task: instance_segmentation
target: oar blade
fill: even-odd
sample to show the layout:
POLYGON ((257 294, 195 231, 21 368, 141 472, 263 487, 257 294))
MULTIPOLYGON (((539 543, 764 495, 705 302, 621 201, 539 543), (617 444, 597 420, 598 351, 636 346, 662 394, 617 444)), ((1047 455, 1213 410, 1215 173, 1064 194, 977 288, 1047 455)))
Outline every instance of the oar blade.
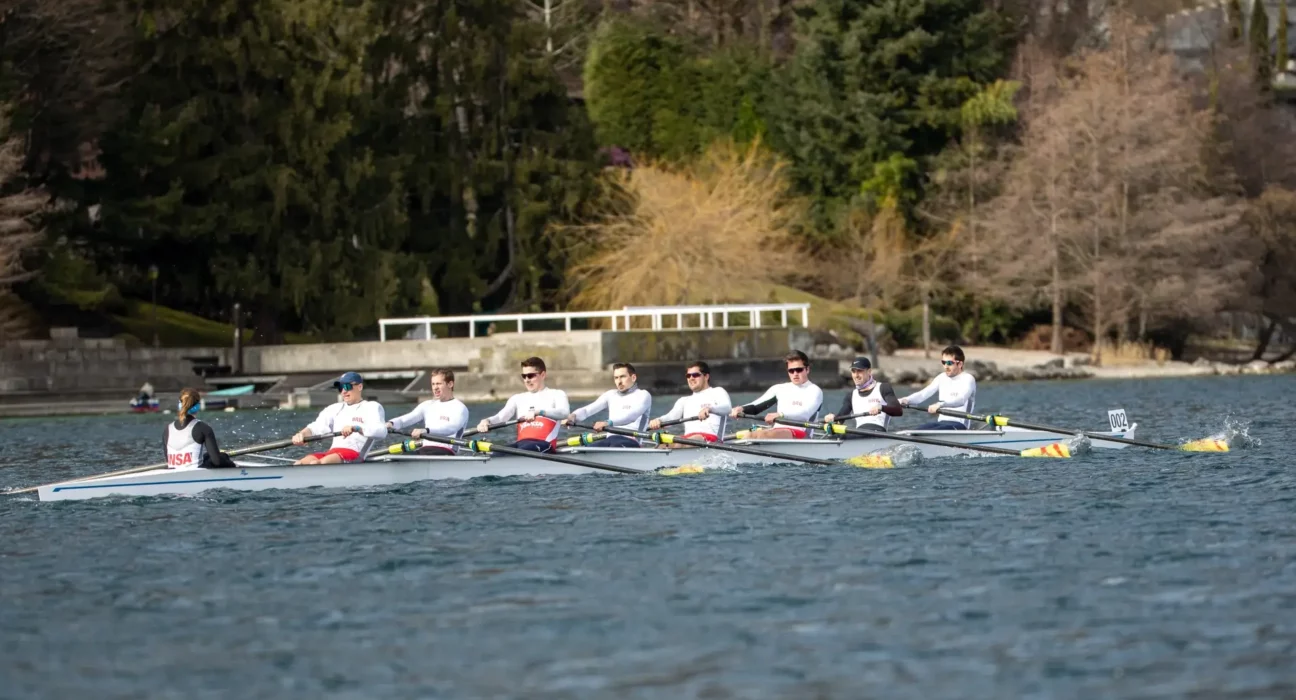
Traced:
POLYGON ((1072 452, 1069 445, 1064 442, 1058 442, 1038 447, 1025 449, 1020 452, 1020 457, 1057 458, 1072 458, 1072 452))
POLYGON ((694 464, 688 464, 675 467, 669 467, 658 469, 655 473, 659 475, 668 476, 672 476, 698 474, 704 473, 707 469, 703 466, 694 464))
POLYGON ((895 467, 895 462, 889 455, 875 454, 868 454, 846 458, 845 463, 855 467, 873 469, 889 469, 895 467))
POLYGON ((1222 439, 1205 438, 1194 440, 1180 445, 1179 449, 1184 451, 1195 452, 1230 452, 1228 441, 1222 439))

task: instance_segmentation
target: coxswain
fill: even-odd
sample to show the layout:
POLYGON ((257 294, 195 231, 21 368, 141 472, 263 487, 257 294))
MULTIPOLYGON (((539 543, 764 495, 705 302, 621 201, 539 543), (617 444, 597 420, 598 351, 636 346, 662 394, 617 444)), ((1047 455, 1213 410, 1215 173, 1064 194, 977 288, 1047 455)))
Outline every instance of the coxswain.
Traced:
POLYGON ((307 455, 295 463, 300 465, 331 464, 360 461, 365 457, 374 440, 387 436, 385 412, 381 404, 363 398, 363 377, 355 372, 347 372, 332 384, 340 393, 341 401, 323 409, 315 420, 293 436, 292 441, 294 445, 304 445, 306 437, 334 432, 340 433, 333 438, 329 451, 307 455))
MULTIPOLYGON (((854 389, 846 394, 839 410, 824 417, 825 422, 835 422, 837 416, 854 415, 855 429, 885 432, 890 418, 903 415, 903 409, 889 383, 876 380, 872 375, 870 359, 858 356, 849 367, 854 389)), ((845 434, 846 438, 860 437, 852 434, 845 434)))
POLYGON ((957 418, 938 413, 940 407, 970 413, 974 411, 976 391, 976 382, 973 376, 964 371, 964 351, 958 346, 952 345, 945 348, 940 355, 944 373, 936 376, 925 388, 898 400, 904 406, 929 400, 934 394, 938 400, 926 408, 928 412, 938 417, 935 421, 918 426, 915 430, 960 430, 970 428, 970 420, 957 418))
POLYGON ((491 424, 505 422, 517 418, 517 440, 510 447, 538 452, 550 452, 555 449, 560 420, 567 417, 570 412, 569 399, 564 391, 545 387, 547 371, 544 361, 538 357, 530 357, 521 362, 521 375, 526 391, 510 397, 503 409, 494 415, 480 421, 477 427, 480 432, 488 431, 491 424))
POLYGON ((779 419, 808 422, 816 419, 823 402, 823 391, 809 379, 810 371, 808 357, 801 350, 794 350, 783 358, 790 381, 775 385, 750 404, 734 407, 730 417, 757 416, 774 405, 775 411, 764 415, 764 421, 771 427, 758 429, 759 435, 751 435, 763 439, 801 439, 807 437, 807 429, 779 425, 775 422, 779 419))
MULTIPOLYGON (((723 388, 710 386, 710 369, 705 361, 696 361, 686 367, 686 382, 692 393, 679 399, 668 413, 649 422, 650 430, 659 430, 663 422, 687 418, 682 438, 719 442, 723 433, 726 419, 732 409, 730 396, 723 388)), ((671 444, 662 447, 685 448, 689 445, 671 444)))
MULTIPOLYGON (((430 385, 433 398, 420 403, 410 412, 392 419, 387 424, 387 430, 398 431, 420 423, 425 427, 412 430, 409 435, 417 441, 427 434, 442 437, 461 438, 469 419, 469 411, 465 404, 454 396, 454 372, 448 369, 433 369, 430 375, 430 385)), ((419 449, 419 453, 438 455, 455 454, 455 448, 446 444, 429 442, 419 449)))
POLYGON ((169 469, 214 468, 236 468, 235 464, 227 454, 220 452, 214 432, 210 426, 196 417, 201 405, 201 396, 197 389, 186 388, 181 391, 178 403, 176 421, 167 423, 164 441, 164 448, 167 464, 169 469))
MULTIPOLYGON (((643 432, 647 428, 652 400, 651 394, 637 386, 637 372, 631 363, 615 363, 613 367, 612 377, 615 388, 604 393, 593 402, 575 410, 561 422, 568 427, 606 410, 608 414, 608 420, 595 422, 592 427, 597 433, 609 426, 643 432)), ((594 447, 640 447, 640 442, 637 438, 612 433, 605 438, 589 443, 594 447)))

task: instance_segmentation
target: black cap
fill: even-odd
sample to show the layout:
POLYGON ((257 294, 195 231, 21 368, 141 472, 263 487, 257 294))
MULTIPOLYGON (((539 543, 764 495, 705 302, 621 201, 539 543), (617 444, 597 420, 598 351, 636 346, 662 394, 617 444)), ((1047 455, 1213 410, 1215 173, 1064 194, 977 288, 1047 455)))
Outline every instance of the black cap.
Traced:
POLYGON ((857 357, 850 366, 850 370, 866 370, 871 369, 871 361, 866 357, 857 357))

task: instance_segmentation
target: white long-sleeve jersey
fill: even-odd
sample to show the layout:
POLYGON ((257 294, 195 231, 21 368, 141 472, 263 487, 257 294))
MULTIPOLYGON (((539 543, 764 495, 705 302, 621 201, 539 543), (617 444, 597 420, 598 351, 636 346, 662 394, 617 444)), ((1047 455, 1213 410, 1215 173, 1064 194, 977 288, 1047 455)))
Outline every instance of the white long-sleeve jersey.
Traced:
POLYGON ((445 437, 460 437, 469 420, 469 411, 464 403, 458 399, 443 401, 435 399, 421 402, 410 412, 392 419, 391 422, 394 429, 401 430, 422 423, 428 434, 445 437))
POLYGON ((795 421, 814 421, 822 406, 823 398, 822 389, 810 381, 800 385, 789 382, 785 382, 772 387, 754 401, 744 406, 750 415, 757 415, 773 405, 777 413, 782 413, 785 419, 795 421))
MULTIPOLYGON (((975 410, 976 384, 974 377, 966 372, 962 372, 952 377, 942 374, 938 375, 923 389, 904 398, 908 404, 918 404, 929 399, 934 395, 944 408, 970 413, 975 410)), ((939 414, 939 421, 958 422, 970 428, 970 420, 939 414)))
POLYGON ((583 421, 605 410, 608 412, 608 422, 615 427, 641 431, 646 430, 652 399, 651 393, 636 386, 624 394, 615 389, 605 392, 590 404, 576 409, 571 414, 576 421, 583 421))
POLYGON ((530 412, 535 412, 537 417, 532 421, 517 424, 517 440, 532 439, 552 442, 556 439, 559 428, 558 421, 566 417, 570 412, 569 400, 564 391, 551 388, 546 388, 536 392, 525 392, 512 395, 502 410, 486 419, 491 424, 508 421, 530 412))
POLYGON ((339 402, 323 409, 315 420, 306 427, 311 435, 340 431, 345 425, 351 425, 356 431, 346 437, 339 435, 332 440, 331 448, 345 448, 353 450, 364 457, 375 439, 380 439, 387 435, 385 411, 381 404, 371 400, 363 400, 354 404, 339 402))
POLYGON ((693 418, 684 424, 684 434, 697 433, 707 433, 722 438, 726 417, 732 409, 730 397, 725 389, 718 387, 711 387, 702 391, 680 398, 668 413, 659 418, 663 422, 686 418, 693 418), (710 414, 704 422, 695 418, 704 406, 710 409, 710 414))

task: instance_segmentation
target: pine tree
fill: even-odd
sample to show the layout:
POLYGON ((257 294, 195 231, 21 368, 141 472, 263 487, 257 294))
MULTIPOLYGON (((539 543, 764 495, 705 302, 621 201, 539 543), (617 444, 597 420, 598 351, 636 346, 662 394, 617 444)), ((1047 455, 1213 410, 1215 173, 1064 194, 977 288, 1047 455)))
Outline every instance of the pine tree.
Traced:
MULTIPOLYGON (((797 51, 781 77, 781 100, 771 139, 794 163, 798 186, 817 200, 821 226, 831 225, 837 209, 858 193, 862 182, 874 176, 874 165, 899 154, 916 162, 938 153, 961 128, 960 106, 982 86, 994 80, 1006 65, 1008 44, 1003 18, 978 0, 933 0, 926 2, 892 2, 888 0, 823 0, 807 8, 799 21, 797 51)), ((903 183, 912 193, 920 190, 920 172, 903 183)))
POLYGON ((1278 20, 1276 48, 1276 73, 1286 72, 1289 53, 1288 43, 1289 18, 1288 13, 1287 0, 1280 0, 1278 7, 1278 20))
POLYGON ((254 313, 257 331, 267 340, 277 340, 284 325, 346 336, 384 313, 397 285, 392 259, 402 233, 399 175, 356 140, 356 124, 367 112, 362 60, 375 35, 364 5, 346 0, 134 0, 141 36, 135 59, 146 68, 130 91, 128 120, 106 139, 104 159, 112 183, 104 204, 105 229, 123 245, 125 266, 141 267, 165 260, 163 285, 172 296, 191 303, 206 298, 226 307, 237 300, 254 313))
POLYGON ((1265 8, 1263 0, 1254 0, 1252 7, 1249 32, 1250 45, 1257 83, 1261 90, 1266 91, 1270 89, 1273 75, 1273 65, 1270 53, 1270 44, 1268 14, 1265 8))

